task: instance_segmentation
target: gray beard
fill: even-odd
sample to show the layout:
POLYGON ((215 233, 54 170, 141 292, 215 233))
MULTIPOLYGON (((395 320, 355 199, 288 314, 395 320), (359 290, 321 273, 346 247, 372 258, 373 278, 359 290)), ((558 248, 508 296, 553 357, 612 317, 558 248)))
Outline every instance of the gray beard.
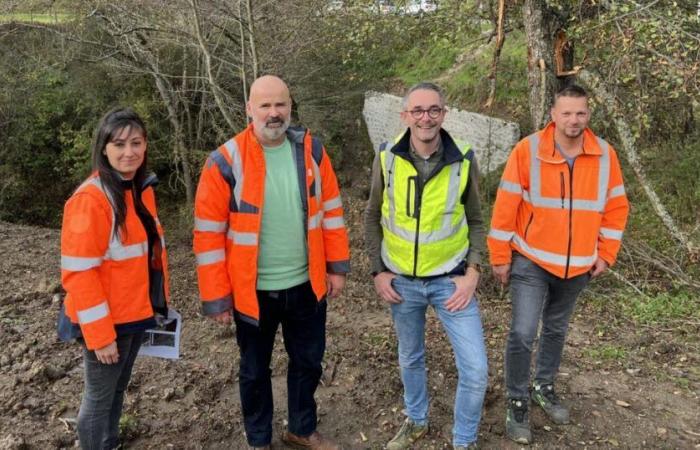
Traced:
POLYGON ((262 134, 269 140, 273 141, 278 139, 284 135, 290 124, 290 121, 285 121, 280 128, 269 128, 266 126, 262 128, 262 134))

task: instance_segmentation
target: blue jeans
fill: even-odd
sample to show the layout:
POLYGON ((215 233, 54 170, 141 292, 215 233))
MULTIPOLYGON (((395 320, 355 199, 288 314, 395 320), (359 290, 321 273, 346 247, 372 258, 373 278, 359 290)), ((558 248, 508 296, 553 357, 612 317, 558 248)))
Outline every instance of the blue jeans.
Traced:
POLYGON ((511 325, 505 351, 505 378, 508 398, 523 399, 528 398, 532 348, 540 320, 543 319, 536 364, 535 381, 540 384, 548 384, 553 383, 559 368, 570 317, 574 310, 577 297, 589 282, 591 276, 587 273, 568 279, 562 279, 546 271, 524 256, 514 252, 511 268, 510 289, 512 308, 511 325))
POLYGON ((242 319, 238 313, 234 314, 236 326, 236 336, 241 356, 240 362, 239 381, 243 418, 248 444, 253 447, 262 447, 270 444, 272 437, 273 399, 270 363, 277 330, 281 323, 285 348, 289 357, 287 376, 288 414, 288 431, 299 436, 308 436, 316 430, 317 420, 317 408, 314 395, 322 374, 322 361, 325 349, 326 300, 318 302, 309 282, 279 291, 257 291, 258 303, 260 308, 259 325, 254 325, 242 319))
POLYGON ((425 317, 427 308, 430 304, 434 309, 445 330, 454 351, 458 376, 458 382, 454 408, 453 445, 466 445, 477 440, 477 434, 487 382, 487 360, 479 309, 477 299, 473 298, 467 307, 461 311, 449 312, 443 304, 454 293, 456 286, 449 276, 426 279, 397 276, 392 282, 392 286, 403 299, 401 303, 391 305, 393 319, 398 339, 399 362, 404 390, 404 402, 407 415, 416 424, 427 424, 429 403, 425 359, 425 317))
POLYGON ((120 359, 114 364, 104 364, 98 361, 94 352, 83 346, 85 385, 82 400, 78 416, 77 427, 81 449, 92 450, 113 449, 119 447, 119 421, 121 417, 124 395, 130 379, 134 362, 143 339, 143 331, 132 334, 118 336, 116 341, 120 359))

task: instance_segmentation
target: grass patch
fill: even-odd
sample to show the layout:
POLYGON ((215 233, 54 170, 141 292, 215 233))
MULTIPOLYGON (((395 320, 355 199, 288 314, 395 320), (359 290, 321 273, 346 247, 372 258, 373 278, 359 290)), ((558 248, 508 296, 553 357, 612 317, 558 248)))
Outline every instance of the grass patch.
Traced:
POLYGON ((57 24, 69 22, 75 19, 75 15, 67 13, 9 13, 5 14, 0 14, 0 23, 19 22, 47 24, 57 24))
POLYGON ((625 359, 627 356, 627 352, 624 348, 612 345, 606 344, 594 348, 586 349, 585 353, 588 358, 600 361, 619 361, 625 359))
POLYGON ((394 73, 402 80, 405 85, 410 86, 421 81, 433 79, 452 66, 454 63, 459 51, 458 47, 446 39, 440 39, 439 41, 428 46, 428 50, 426 52, 423 46, 417 46, 410 50, 397 61, 394 66, 394 73))
POLYGON ((691 294, 682 292, 677 294, 665 293, 660 293, 652 297, 645 298, 633 297, 625 307, 627 314, 631 317, 638 323, 647 325, 664 324, 675 321, 685 319, 700 319, 700 301, 691 294))

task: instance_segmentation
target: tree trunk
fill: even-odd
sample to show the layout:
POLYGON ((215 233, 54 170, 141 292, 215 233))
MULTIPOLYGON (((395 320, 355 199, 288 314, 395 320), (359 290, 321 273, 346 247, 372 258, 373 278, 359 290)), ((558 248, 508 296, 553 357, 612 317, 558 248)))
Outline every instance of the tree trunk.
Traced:
POLYGON ((178 117, 177 110, 171 94, 172 89, 168 86, 166 86, 166 82, 155 69, 152 73, 155 80, 157 88, 168 111, 168 117, 174 131, 175 151, 176 159, 179 160, 182 168, 182 180, 186 193, 186 200, 188 205, 192 205, 194 200, 194 186, 191 169, 184 139, 184 135, 182 125, 178 117))
POLYGON ((198 44, 203 55, 203 60, 209 84, 211 87, 211 91, 217 105, 222 115, 231 129, 235 129, 235 121, 228 111, 227 106, 223 98, 222 91, 217 82, 213 74, 212 69, 211 56, 201 31, 200 20, 197 1, 195 0, 190 0, 190 3, 194 17, 194 24, 195 32, 198 44))
POLYGON ((248 30, 250 48, 251 56, 251 61, 253 73, 253 80, 257 79, 259 71, 259 63, 255 39, 254 24, 254 20, 252 8, 251 0, 245 0, 247 16, 248 30))
POLYGON ((524 0, 523 7, 523 19, 528 51, 528 73, 529 103, 531 123, 534 130, 542 128, 549 119, 549 113, 555 93, 565 81, 557 78, 556 73, 556 66, 554 56, 554 44, 557 31, 565 26, 561 13, 556 13, 548 7, 545 0, 524 0))

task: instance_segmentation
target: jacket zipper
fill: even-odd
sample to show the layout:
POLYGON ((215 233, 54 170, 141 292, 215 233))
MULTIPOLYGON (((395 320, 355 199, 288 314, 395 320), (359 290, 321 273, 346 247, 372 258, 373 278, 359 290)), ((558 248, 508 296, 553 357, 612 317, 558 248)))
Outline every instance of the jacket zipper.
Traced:
MULTIPOLYGON (((574 159, 572 163, 569 167, 569 200, 568 223, 568 240, 567 253, 566 266, 565 270, 564 279, 567 279, 570 265, 571 250, 572 244, 572 227, 573 205, 573 170, 576 160, 574 159)), ((562 175, 563 178, 563 172, 562 175)))
MULTIPOLYGON (((416 227, 414 245, 414 254, 413 277, 417 277, 417 265, 418 259, 419 239, 420 221, 422 202, 422 194, 424 186, 426 184, 438 173, 445 167, 449 166, 440 161, 426 179, 424 184, 420 179, 420 175, 416 174, 416 198, 415 205, 416 227)), ((461 160, 458 174, 461 175, 461 160)), ((415 172, 418 172, 417 168, 415 172)))
POLYGON ((564 201, 565 197, 565 186, 564 173, 560 171, 560 188, 561 206, 563 210, 565 207, 564 201))
POLYGON ((422 200, 423 183, 420 180, 418 176, 416 176, 416 198, 414 203, 416 222, 416 227, 414 243, 414 256, 413 273, 413 277, 417 277, 417 266, 419 245, 420 223, 422 200))

